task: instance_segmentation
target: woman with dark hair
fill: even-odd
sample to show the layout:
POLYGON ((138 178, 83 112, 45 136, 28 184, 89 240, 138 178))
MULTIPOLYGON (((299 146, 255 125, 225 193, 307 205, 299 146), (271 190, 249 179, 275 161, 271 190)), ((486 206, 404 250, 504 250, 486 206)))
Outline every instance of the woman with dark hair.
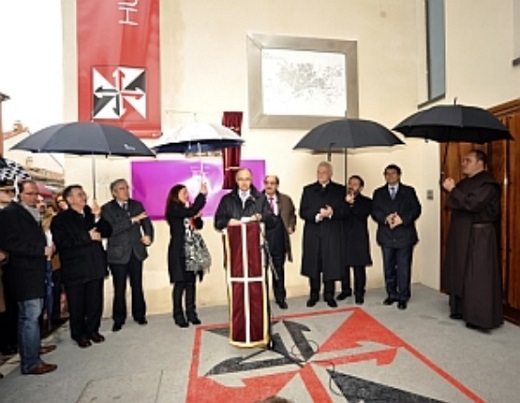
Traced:
POLYGON ((168 251, 168 266, 170 281, 173 285, 172 297, 173 301, 173 317, 176 325, 183 328, 188 327, 190 322, 195 325, 202 323, 197 316, 195 303, 196 283, 196 272, 187 270, 186 266, 185 245, 186 241, 185 236, 188 230, 201 229, 203 224, 201 217, 201 211, 206 202, 207 188, 205 184, 201 185, 200 192, 195 199, 193 204, 189 206, 188 192, 186 186, 179 184, 172 187, 167 198, 165 215, 170 228, 170 241, 168 251), (182 304, 182 298, 184 294, 185 300, 185 315, 182 304))

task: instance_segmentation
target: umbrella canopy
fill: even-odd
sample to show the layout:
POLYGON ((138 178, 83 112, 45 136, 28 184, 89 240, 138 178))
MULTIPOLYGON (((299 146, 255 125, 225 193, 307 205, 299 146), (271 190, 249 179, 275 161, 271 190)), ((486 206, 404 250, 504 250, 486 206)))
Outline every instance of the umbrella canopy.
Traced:
POLYGON ((316 153, 325 153, 329 154, 334 151, 342 151, 349 148, 356 148, 376 146, 391 146, 400 144, 404 144, 398 137, 385 127, 378 123, 372 121, 359 119, 342 119, 321 124, 310 131, 297 143, 294 149, 309 149, 316 153))
POLYGON ((5 180, 14 180, 16 179, 21 180, 29 179, 31 178, 29 174, 21 165, 16 162, 12 160, 0 157, 0 180, 4 181, 5 180))
MULTIPOLYGON (((130 132, 120 127, 92 122, 72 122, 74 123, 59 124, 48 127, 38 131, 11 147, 11 149, 25 150, 37 153, 59 153, 79 155, 96 155, 129 157, 134 156, 155 156, 154 152, 147 147, 144 143, 130 132)), ((93 198, 96 198, 95 160, 92 159, 93 198)))
POLYGON ((482 144, 490 141, 506 139, 512 139, 510 132, 493 114, 486 110, 478 107, 453 104, 455 105, 443 105, 435 106, 426 110, 418 112, 410 116, 397 125, 393 130, 397 131, 408 137, 416 137, 430 139, 439 142, 463 142, 478 143, 482 144))
POLYGON ((225 148, 241 146, 244 141, 237 133, 226 127, 217 124, 209 123, 196 122, 183 125, 170 132, 167 132, 153 148, 158 153, 198 153, 215 151, 220 150, 225 148))
POLYGON ((38 131, 10 148, 25 150, 37 153, 60 153, 80 155, 103 155, 107 156, 111 155, 128 157, 133 156, 155 156, 155 154, 140 140, 128 131, 120 127, 92 122, 73 122, 75 123, 57 124, 38 131))

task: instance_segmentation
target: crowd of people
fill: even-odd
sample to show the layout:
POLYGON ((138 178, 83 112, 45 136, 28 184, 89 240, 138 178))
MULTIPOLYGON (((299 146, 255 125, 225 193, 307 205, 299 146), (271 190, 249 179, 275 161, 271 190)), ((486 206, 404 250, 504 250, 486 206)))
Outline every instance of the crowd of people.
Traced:
MULTIPOLYGON (((43 301, 46 294, 46 266, 52 261, 54 290, 54 320, 61 320, 61 289, 65 291, 72 338, 81 349, 106 340, 99 331, 103 306, 103 280, 111 273, 114 292, 112 308, 113 332, 121 331, 127 318, 126 289, 129 280, 131 289, 131 317, 140 325, 147 325, 146 304, 143 288, 143 262, 148 256, 147 249, 154 241, 154 227, 142 204, 130 197, 128 181, 118 178, 109 186, 113 199, 102 206, 87 204, 87 196, 81 185, 70 185, 54 198, 54 209, 41 208, 37 184, 29 179, 15 184, 10 181, 0 182, 0 257, 2 273, 0 285, 0 346, 2 354, 20 353, 22 374, 43 374, 55 370, 58 366, 43 362, 41 355, 53 350, 55 345, 41 346, 39 320, 44 309, 43 301)), ((303 223, 301 274, 309 279, 309 295, 306 305, 311 308, 319 302, 321 292, 328 307, 338 307, 337 302, 353 296, 356 304, 363 305, 366 289, 366 267, 372 264, 368 225, 369 216, 377 223, 376 241, 381 247, 386 294, 383 305, 397 304, 398 309, 405 310, 411 295, 410 287, 413 250, 418 241, 415 223, 421 213, 421 205, 414 188, 401 182, 402 171, 398 165, 390 164, 384 170, 385 184, 375 190, 371 199, 362 193, 365 183, 360 175, 351 175, 346 186, 332 181, 332 165, 322 161, 317 168, 317 180, 303 188, 298 213, 303 223), (340 281, 341 292, 336 296, 335 284, 340 281)), ((502 324, 501 287, 495 226, 499 218, 499 187, 486 169, 486 155, 479 151, 472 151, 463 160, 464 179, 457 185, 451 177, 444 180, 443 187, 449 194, 447 206, 453 211, 446 256, 447 288, 450 294, 451 318, 465 320, 468 326, 482 330, 489 330, 502 324)), ((221 231, 228 227, 251 222, 263 222, 273 276, 272 285, 275 302, 282 309, 288 309, 284 267, 287 260, 292 261, 291 238, 296 229, 296 208, 290 196, 279 191, 280 179, 272 174, 264 177, 264 190, 255 189, 251 170, 238 169, 234 188, 221 199, 214 216, 214 228, 221 231)), ((170 188, 165 207, 165 217, 170 229, 170 242, 168 248, 168 268, 172 291, 173 318, 176 325, 182 328, 201 323, 196 310, 196 283, 206 275, 207 264, 194 264, 187 259, 187 245, 202 227, 201 213, 206 201, 208 188, 202 183, 199 194, 190 202, 186 186, 178 184, 170 188)))

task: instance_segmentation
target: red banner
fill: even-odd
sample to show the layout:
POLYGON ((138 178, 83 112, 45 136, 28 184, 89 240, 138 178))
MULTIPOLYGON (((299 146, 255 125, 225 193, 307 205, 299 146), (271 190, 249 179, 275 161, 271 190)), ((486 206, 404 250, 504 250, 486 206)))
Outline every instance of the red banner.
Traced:
POLYGON ((93 121, 110 124, 125 128, 139 137, 159 137, 161 133, 159 13, 159 0, 77 0, 77 30, 79 121, 93 121))

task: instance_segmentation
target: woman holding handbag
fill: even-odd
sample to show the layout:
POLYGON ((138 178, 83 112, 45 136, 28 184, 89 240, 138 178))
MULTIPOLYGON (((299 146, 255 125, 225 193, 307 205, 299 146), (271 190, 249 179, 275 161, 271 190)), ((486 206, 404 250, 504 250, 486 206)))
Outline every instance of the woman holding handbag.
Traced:
MULTIPOLYGON (((202 229, 201 211, 206 202, 207 189, 206 184, 202 183, 200 192, 195 199, 193 204, 189 206, 188 192, 186 186, 178 184, 171 188, 167 198, 165 215, 170 228, 170 241, 168 251, 168 266, 170 281, 173 285, 172 297, 173 303, 173 317, 176 325, 183 328, 188 327, 190 322, 195 325, 202 323, 197 316, 195 303, 196 291, 196 275, 202 276, 207 267, 208 262, 202 262, 203 258, 198 255, 190 255, 194 252, 200 253, 199 247, 206 248, 199 233, 194 238, 195 230, 202 229), (203 244, 195 247, 192 241, 196 238, 203 244), (185 310, 182 304, 183 294, 185 301, 185 310)), ((207 254, 207 247, 205 253, 207 254)))

